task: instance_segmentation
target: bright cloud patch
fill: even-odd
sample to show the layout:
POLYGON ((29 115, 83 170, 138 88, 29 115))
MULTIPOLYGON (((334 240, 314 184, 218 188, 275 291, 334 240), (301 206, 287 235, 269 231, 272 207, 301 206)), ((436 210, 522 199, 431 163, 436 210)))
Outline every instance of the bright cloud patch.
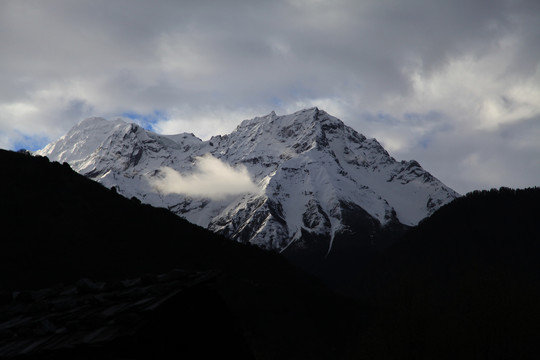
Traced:
POLYGON ((237 195, 245 193, 254 193, 259 192, 259 188, 254 184, 246 168, 242 166, 234 168, 209 154, 196 158, 196 167, 193 173, 184 175, 169 167, 162 167, 160 170, 160 177, 149 179, 150 184, 155 190, 165 194, 181 194, 194 197, 204 197, 214 199, 222 199, 228 196, 237 195))

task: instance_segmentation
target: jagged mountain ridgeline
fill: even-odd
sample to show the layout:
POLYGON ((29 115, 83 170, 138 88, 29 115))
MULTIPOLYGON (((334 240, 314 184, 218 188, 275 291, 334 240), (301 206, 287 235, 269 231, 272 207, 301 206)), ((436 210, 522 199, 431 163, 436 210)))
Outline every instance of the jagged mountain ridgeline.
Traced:
POLYGON ((415 161, 395 161, 375 139, 369 139, 317 107, 281 117, 274 113, 244 121, 231 134, 212 137, 209 141, 203 141, 192 134, 160 135, 120 120, 110 121, 100 118, 91 118, 83 121, 58 140, 36 153, 56 161, 69 163, 74 170, 111 188, 115 187, 123 196, 139 198, 143 203, 166 208, 192 222, 235 240, 280 252, 301 262, 306 259, 330 259, 351 253, 351 249, 370 249, 385 245, 396 234, 426 217, 459 195, 425 170, 415 161))

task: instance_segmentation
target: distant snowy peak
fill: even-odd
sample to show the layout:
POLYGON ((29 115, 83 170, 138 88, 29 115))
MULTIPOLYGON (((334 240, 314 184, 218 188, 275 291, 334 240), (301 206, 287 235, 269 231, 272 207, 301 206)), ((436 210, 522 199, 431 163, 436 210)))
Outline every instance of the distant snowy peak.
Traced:
POLYGON ((65 135, 57 141, 48 145, 43 149, 37 152, 39 154, 47 154, 49 157, 68 162, 82 159, 90 155, 105 138, 120 128, 129 125, 120 120, 112 121, 97 117, 93 117, 84 120, 74 127, 65 135))
POLYGON ((192 134, 164 135, 159 135, 146 130, 134 123, 128 123, 119 119, 111 121, 97 117, 93 117, 82 121, 74 127, 64 136, 57 141, 50 144, 35 154, 43 155, 60 162, 68 162, 77 171, 89 177, 94 177, 98 174, 113 169, 119 171, 126 170, 138 164, 143 156, 153 156, 158 155, 162 152, 189 150, 192 146, 201 144, 202 140, 192 134))
POLYGON ((63 137, 37 153, 55 160, 70 163, 75 170, 110 187, 115 186, 124 196, 134 196, 149 204, 165 207, 193 222, 237 240, 280 251, 294 247, 298 248, 309 247, 309 238, 327 239, 326 252, 331 250, 335 239, 358 227, 359 222, 372 229, 366 232, 373 234, 393 224, 414 225, 459 195, 423 169, 416 161, 395 161, 375 139, 369 139, 347 126, 340 120, 317 108, 311 108, 280 117, 273 112, 265 116, 243 121, 232 133, 213 137, 204 142, 192 134, 160 135, 120 120, 108 121, 101 118, 93 118, 82 121, 63 137), (215 199, 157 192, 151 185, 152 179, 163 177, 162 167, 171 168, 186 176, 197 170, 197 159, 208 154, 234 167, 244 166, 261 191, 215 199))

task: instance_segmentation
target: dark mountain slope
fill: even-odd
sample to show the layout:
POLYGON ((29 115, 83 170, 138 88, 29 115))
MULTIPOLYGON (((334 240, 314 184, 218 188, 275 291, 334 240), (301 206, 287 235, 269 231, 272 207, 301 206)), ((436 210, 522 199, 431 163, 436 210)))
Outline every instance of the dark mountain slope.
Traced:
POLYGON ((540 202, 540 188, 517 190, 502 188, 498 190, 473 192, 446 205, 407 234, 404 240, 391 247, 365 277, 367 291, 377 312, 373 325, 362 339, 361 354, 368 353, 377 358, 444 359, 466 358, 485 359, 537 358, 540 348, 540 202))
MULTIPOLYGON (((206 268, 236 268, 235 260, 247 253, 266 258, 271 255, 251 248, 241 247, 175 216, 168 211, 141 204, 135 199, 129 200, 76 173, 66 164, 50 163, 47 158, 36 157, 3 151, 0 154, 3 173, 0 182, 2 194, 1 213, 3 233, 0 256, 1 262, 0 286, 6 289, 49 286, 57 282, 70 282, 83 277, 98 279, 113 277, 123 278, 148 272, 163 272, 174 266, 197 269, 206 268)), ((271 261, 281 262, 280 258, 274 257, 271 261)))
MULTIPOLYGON (((85 277, 95 280, 123 279, 148 273, 164 273, 175 267, 193 271, 214 269, 222 272, 212 287, 232 313, 255 358, 339 358, 349 335, 353 332, 356 321, 349 302, 334 296, 309 277, 299 272, 279 255, 236 243, 182 220, 166 210, 140 204, 137 200, 129 200, 72 171, 67 164, 51 163, 45 158, 0 150, 0 162, 2 169, 0 180, 0 216, 2 224, 2 236, 0 242, 0 287, 5 295, 15 290, 51 287, 60 282, 68 284, 85 277)), ((203 345, 220 344, 214 339, 204 339, 203 345)))

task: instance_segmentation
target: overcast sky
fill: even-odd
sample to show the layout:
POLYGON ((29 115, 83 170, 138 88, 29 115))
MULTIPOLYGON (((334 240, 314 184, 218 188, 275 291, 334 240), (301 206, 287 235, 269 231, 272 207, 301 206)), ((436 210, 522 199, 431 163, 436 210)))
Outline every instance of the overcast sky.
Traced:
POLYGON ((67 132, 72 126, 88 116, 129 118, 159 133, 191 132, 202 138, 231 132, 243 120, 271 112, 285 114, 316 105, 368 137, 374 137, 398 160, 416 159, 424 168, 460 193, 499 186, 522 187, 540 185, 540 1, 536 0, 368 1, 349 0, 193 1, 80 0, 0 0, 0 147, 10 149, 38 149, 67 132))

